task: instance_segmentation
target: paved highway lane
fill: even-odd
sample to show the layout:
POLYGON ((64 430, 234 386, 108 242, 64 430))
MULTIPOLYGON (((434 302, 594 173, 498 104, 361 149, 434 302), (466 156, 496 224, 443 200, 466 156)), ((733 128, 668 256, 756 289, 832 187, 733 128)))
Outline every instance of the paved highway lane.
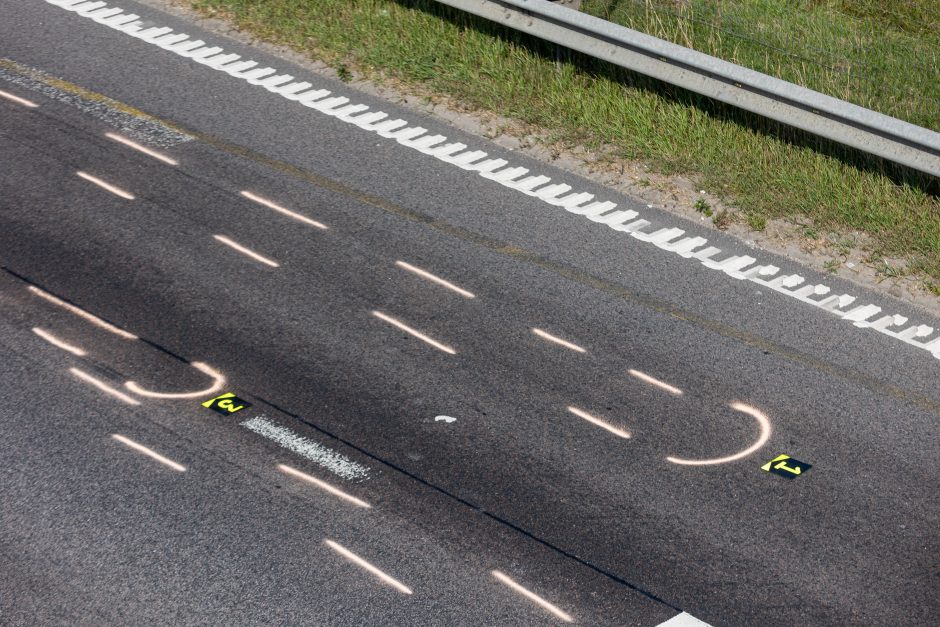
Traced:
POLYGON ((0 278, 0 296, 5 314, 0 332, 4 356, 4 480, 1 492, 4 527, 0 543, 4 593, 0 611, 6 624, 75 622, 79 618, 108 624, 140 621, 344 624, 386 623, 417 624, 541 623, 570 616, 560 605, 578 609, 578 622, 649 624, 667 619, 676 612, 595 572, 521 534, 260 402, 224 420, 189 398, 154 398, 154 394, 188 394, 225 375, 201 373, 143 340, 127 338, 24 286, 18 279, 0 278), (170 386, 156 391, 138 382, 148 375, 170 386), (540 592, 539 601, 556 601, 547 608, 525 596, 540 592))
MULTIPOLYGON (((359 595, 353 614, 338 585, 286 603, 323 612, 296 622, 495 623, 533 624, 554 615, 491 572, 501 568, 584 623, 655 625, 684 610, 715 625, 765 622, 918 624, 936 615, 938 362, 930 352, 871 329, 861 329, 805 302, 705 266, 566 210, 200 65, 52 5, 7 5, 0 127, 0 157, 4 164, 0 238, 7 352, 43 374, 39 381, 11 364, 3 379, 11 440, 4 444, 4 458, 52 457, 71 441, 121 450, 103 425, 132 414, 140 432, 124 434, 188 466, 216 462, 202 485, 165 489, 183 504, 213 503, 204 527, 228 533, 226 520, 244 506, 245 492, 266 495, 235 535, 238 577, 227 590, 244 590, 255 570, 274 571, 266 581, 294 580, 301 565, 327 581, 350 576, 347 564, 300 559, 275 537, 258 539, 256 519, 274 519, 305 556, 335 550, 324 543, 345 522, 349 538, 375 556, 400 548, 404 584, 440 600, 401 606, 351 580, 341 579, 359 595), (380 510, 381 524, 363 522, 338 504, 326 514, 303 514, 256 477, 283 477, 276 463, 322 471, 330 464, 312 443, 335 450, 377 475, 348 489, 380 510), (147 390, 206 390, 213 377, 168 355, 209 365, 269 423, 218 417, 198 405, 205 398, 154 399, 147 390), (792 481, 759 469, 782 452, 814 465, 792 481), (38 293, 41 288, 146 340, 123 338, 38 293), (82 419, 63 427, 56 404, 30 405, 34 398, 72 399, 81 390, 82 419), (273 424, 306 439, 289 451, 268 440, 273 424), (60 45, 45 49, 22 34, 38 22, 60 45), (94 352, 92 370, 69 359, 85 360, 52 341, 94 352), (137 403, 132 405, 67 369, 76 368, 137 403), (440 548, 419 558, 422 543, 440 548), (140 110, 167 121, 142 120, 140 110), (471 579, 473 592, 456 594, 471 579)), ((182 575, 134 571, 135 580, 156 585, 151 596, 119 603, 104 583, 59 602, 119 622, 123 612, 166 606, 195 609, 207 593, 182 575)), ((342 93, 538 173, 549 169, 370 98, 215 35, 199 35, 218 46, 284 68, 314 89, 342 93)), ((44 501, 81 490, 50 480, 17 484, 3 495, 25 529, 46 529, 44 501)), ((11 612, 26 612, 58 570, 47 551, 35 551, 12 572, 24 572, 11 612)), ((153 518, 161 550, 176 551, 202 534, 167 507, 168 515, 153 518)), ((63 475, 102 476, 102 454, 80 453, 54 460, 63 475)), ((115 527, 100 509, 81 526, 61 520, 39 543, 115 527)), ((125 578, 133 564, 102 565, 92 549, 75 550, 69 568, 95 563, 101 577, 125 578)), ((198 31, 150 8, 125 5, 146 19, 194 34, 198 31)), ((550 178, 605 199, 610 192, 553 170, 550 178)), ((256 622, 284 616, 258 592, 256 622)), ((650 234, 678 219, 646 211, 650 234)), ((742 246, 706 231, 703 235, 723 251, 742 246)), ((811 277, 869 301, 860 289, 811 277)), ((905 312, 912 323, 930 324, 920 312, 905 312)), ((116 489, 131 499, 136 481, 116 489)), ((64 519, 84 520, 77 504, 64 519)), ((238 618, 234 600, 219 608, 238 618)), ((913 326, 909 338, 933 338, 913 326)))

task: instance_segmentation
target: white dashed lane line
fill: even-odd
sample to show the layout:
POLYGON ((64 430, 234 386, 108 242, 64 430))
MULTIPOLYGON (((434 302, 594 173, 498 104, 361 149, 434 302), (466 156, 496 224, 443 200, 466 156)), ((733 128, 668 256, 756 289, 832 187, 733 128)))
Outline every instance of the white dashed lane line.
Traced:
POLYGON ((244 255, 252 259, 270 267, 278 268, 280 264, 273 260, 257 253, 239 244, 226 236, 217 234, 212 237, 218 241, 226 245, 244 255))
POLYGON ((130 333, 100 318, 39 288, 35 286, 28 286, 28 290, 47 301, 78 316, 103 329, 125 339, 132 340, 138 339, 136 335, 130 333))
POLYGON ((442 351, 452 355, 456 354, 456 350, 431 338, 423 333, 388 315, 378 311, 372 311, 373 316, 380 319, 442 351))
POLYGON ((465 298, 470 299, 476 298, 474 294, 457 286, 450 282, 427 271, 412 265, 406 262, 399 260, 396 265, 414 274, 444 287, 459 294, 465 298))
POLYGON ((77 368, 73 368, 68 369, 73 375, 98 389, 103 392, 129 405, 140 405, 140 402, 92 375, 77 368))
POLYGON ((134 200, 135 196, 131 193, 119 187, 109 183, 98 177, 94 176, 82 171, 77 171, 75 175, 121 198, 128 200, 134 200))
POLYGON ((493 570, 491 573, 496 579, 511 589, 549 612, 564 622, 572 622, 575 620, 570 615, 540 596, 522 586, 505 574, 497 570, 493 570))
POLYGON ((168 156, 148 148, 123 136, 110 132, 105 134, 106 137, 153 158, 168 165, 174 166, 178 166, 178 161, 168 156))
POLYGON ((15 95, 6 91, 0 90, 0 97, 1 97, 7 100, 28 108, 37 108, 39 105, 29 100, 15 95))
POLYGON ((576 352, 581 353, 585 353, 586 349, 576 344, 567 341, 538 328, 532 328, 532 333, 541 338, 559 345, 576 352))
POLYGON ((295 477, 315 486, 322 490, 356 506, 367 509, 372 507, 368 503, 349 494, 327 483, 291 467, 280 463, 278 467, 281 472, 295 477))
POLYGON ((249 191, 241 191, 240 195, 256 203, 266 207, 291 218, 319 229, 326 230, 328 227, 324 224, 311 219, 303 215, 287 209, 267 199, 261 197, 249 191))
POLYGON ((87 353, 81 348, 68 343, 58 338, 51 333, 38 327, 33 327, 32 329, 33 333, 51 344, 76 356, 81 357, 85 356, 87 353))
POLYGON ((573 406, 568 406, 568 411, 592 424, 602 428, 619 437, 626 439, 631 438, 631 434, 628 432, 612 425, 607 422, 573 406))
POLYGON ((654 386, 676 396, 680 396, 684 393, 681 389, 664 382, 638 370, 630 369, 629 374, 639 380, 654 386))
POLYGON ((113 434, 112 438, 128 447, 149 457, 168 467, 179 472, 186 472, 186 467, 171 460, 153 450, 138 443, 120 434, 113 434))
POLYGON ((550 177, 529 173, 528 168, 515 166, 500 158, 489 158, 487 152, 470 149, 461 142, 449 142, 445 136, 429 134, 427 130, 401 119, 390 119, 387 113, 370 110, 369 106, 350 102, 348 97, 330 95, 331 91, 314 88, 308 81, 295 81, 293 76, 225 52, 220 48, 165 27, 145 27, 139 16, 102 3, 79 0, 46 0, 47 2, 256 86, 341 121, 386 138, 446 163, 478 174, 484 178, 628 235, 637 240, 701 264, 735 279, 752 281, 773 291, 839 317, 859 328, 868 328, 925 351, 940 359, 940 331, 924 324, 907 326, 908 318, 900 315, 887 315, 876 318, 883 308, 873 304, 852 306, 858 298, 849 294, 830 294, 832 288, 823 284, 804 285, 806 279, 799 274, 780 275, 780 268, 769 264, 762 264, 749 255, 728 254, 720 260, 722 249, 708 245, 708 240, 700 236, 687 236, 684 229, 664 227, 646 233, 651 223, 633 210, 618 210, 615 202, 594 200, 592 193, 572 191, 570 184, 552 183, 550 177))
POLYGON ((325 540, 324 543, 330 548, 341 555, 349 561, 370 573, 384 583, 407 595, 411 595, 413 593, 412 589, 346 548, 332 540, 325 540))

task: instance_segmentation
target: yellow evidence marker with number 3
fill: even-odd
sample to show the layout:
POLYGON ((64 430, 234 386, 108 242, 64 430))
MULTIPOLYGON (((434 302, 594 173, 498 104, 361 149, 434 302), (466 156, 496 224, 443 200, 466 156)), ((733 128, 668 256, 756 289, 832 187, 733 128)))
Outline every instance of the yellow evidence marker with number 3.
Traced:
POLYGON ((213 410, 224 415, 229 415, 241 410, 252 405, 241 399, 235 396, 234 393, 226 393, 202 403, 202 406, 213 410))
POLYGON ((781 454, 761 467, 762 470, 788 478, 792 479, 800 475, 812 467, 810 464, 795 459, 785 454, 781 454))

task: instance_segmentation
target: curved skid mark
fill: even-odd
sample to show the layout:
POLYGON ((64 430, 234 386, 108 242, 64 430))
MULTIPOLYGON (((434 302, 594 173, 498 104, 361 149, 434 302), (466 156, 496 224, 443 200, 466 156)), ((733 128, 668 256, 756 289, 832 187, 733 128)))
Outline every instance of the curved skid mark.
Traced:
POLYGON ((693 465, 697 466, 723 464, 741 459, 753 453, 763 446, 769 439, 771 432, 771 425, 769 420, 766 415, 751 406, 739 402, 735 402, 728 405, 733 409, 747 414, 755 418, 760 426, 761 433, 755 443, 749 447, 735 454, 725 457, 701 460, 689 460, 670 456, 666 458, 670 462, 682 465, 693 465))
POLYGON ((194 392, 172 393, 167 393, 153 392, 145 389, 132 381, 126 381, 125 387, 136 394, 146 397, 153 398, 173 399, 196 398, 206 396, 213 394, 221 389, 225 383, 226 379, 222 374, 215 370, 207 364, 200 362, 192 362, 192 367, 206 374, 215 380, 209 388, 203 390, 194 392))

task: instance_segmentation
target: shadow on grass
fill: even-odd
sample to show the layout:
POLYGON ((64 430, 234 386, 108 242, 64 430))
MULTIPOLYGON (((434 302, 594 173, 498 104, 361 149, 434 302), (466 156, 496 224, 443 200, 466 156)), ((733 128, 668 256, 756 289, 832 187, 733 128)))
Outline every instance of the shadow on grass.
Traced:
POLYGON ((527 35, 515 30, 458 10, 431 0, 393 0, 398 4, 409 9, 418 10, 447 21, 461 28, 470 29, 525 49, 544 60, 569 64, 580 72, 631 88, 643 90, 682 105, 695 108, 711 117, 732 123, 760 134, 797 147, 809 149, 839 161, 854 168, 884 176, 895 184, 910 186, 940 199, 940 179, 795 128, 731 106, 684 89, 527 35))

